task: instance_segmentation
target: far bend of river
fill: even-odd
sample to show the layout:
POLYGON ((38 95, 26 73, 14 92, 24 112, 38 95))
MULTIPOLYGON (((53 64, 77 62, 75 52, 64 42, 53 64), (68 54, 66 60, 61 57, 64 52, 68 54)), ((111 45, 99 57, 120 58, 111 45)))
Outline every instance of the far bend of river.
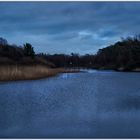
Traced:
POLYGON ((20 81, 16 82, 0 83, 0 138, 140 138, 140 73, 122 72, 105 71, 101 71, 89 70, 88 72, 82 73, 61 74, 55 77, 40 80, 30 81, 20 81))

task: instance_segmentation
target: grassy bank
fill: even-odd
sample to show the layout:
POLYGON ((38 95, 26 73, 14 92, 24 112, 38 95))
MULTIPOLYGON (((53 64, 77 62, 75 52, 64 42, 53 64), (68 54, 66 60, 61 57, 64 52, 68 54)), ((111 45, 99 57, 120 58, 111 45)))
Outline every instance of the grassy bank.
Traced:
POLYGON ((49 77, 54 76, 60 73, 68 73, 79 72, 79 70, 70 69, 58 68, 50 68, 46 66, 42 65, 2 65, 4 66, 0 66, 0 81, 8 81, 25 80, 33 80, 38 79, 45 78, 49 77))

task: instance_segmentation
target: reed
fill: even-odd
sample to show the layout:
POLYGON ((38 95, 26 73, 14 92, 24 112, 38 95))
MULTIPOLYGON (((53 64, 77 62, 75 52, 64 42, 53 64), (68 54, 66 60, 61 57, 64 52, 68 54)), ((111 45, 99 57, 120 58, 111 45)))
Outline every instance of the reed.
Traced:
POLYGON ((3 66, 0 66, 0 81, 10 81, 15 80, 13 81, 18 80, 30 80, 44 78, 57 75, 59 73, 64 72, 64 69, 63 68, 59 68, 55 69, 49 68, 45 66, 41 65, 35 65, 31 66, 27 65, 7 65, 3 66))

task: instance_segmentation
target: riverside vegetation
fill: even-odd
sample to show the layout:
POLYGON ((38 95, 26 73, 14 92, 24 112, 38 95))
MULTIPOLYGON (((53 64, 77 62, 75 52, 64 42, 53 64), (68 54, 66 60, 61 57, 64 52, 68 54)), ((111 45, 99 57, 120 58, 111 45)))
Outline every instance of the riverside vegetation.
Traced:
POLYGON ((45 58, 47 60, 52 62, 58 67, 80 67, 85 68, 104 69, 108 69, 120 71, 140 71, 140 36, 138 35, 136 36, 127 38, 117 42, 114 44, 104 48, 97 50, 99 51, 95 54, 88 54, 81 56, 77 54, 72 53, 71 55, 57 54, 52 55, 46 54, 42 54, 38 55, 41 56, 45 58))
POLYGON ((34 49, 31 44, 27 43, 23 46, 9 45, 6 39, 0 38, 0 81, 4 81, 21 80, 30 80, 43 78, 47 77, 54 76, 60 73, 78 72, 78 70, 68 69, 60 68, 56 68, 56 66, 51 62, 36 54, 35 53, 34 49))
POLYGON ((64 72, 78 72, 78 70, 74 70, 69 68, 84 68, 105 69, 111 69, 119 71, 140 71, 140 36, 135 36, 133 37, 129 37, 120 41, 119 41, 114 44, 102 49, 99 49, 97 53, 95 54, 90 54, 82 55, 71 53, 71 55, 61 54, 55 54, 53 55, 41 53, 40 54, 36 54, 31 44, 27 43, 22 46, 13 45, 9 45, 6 39, 0 38, 0 81, 18 80, 37 79, 51 76, 64 72))

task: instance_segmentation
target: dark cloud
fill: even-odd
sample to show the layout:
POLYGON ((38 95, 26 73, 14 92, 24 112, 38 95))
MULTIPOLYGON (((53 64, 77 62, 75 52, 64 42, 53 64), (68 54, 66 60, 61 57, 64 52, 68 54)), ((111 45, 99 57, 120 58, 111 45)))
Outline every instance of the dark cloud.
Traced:
POLYGON ((121 37, 125 37, 131 35, 138 34, 139 32, 140 19, 139 15, 140 11, 140 2, 0 2, 0 36, 7 38, 11 44, 12 43, 22 44, 25 42, 29 42, 33 44, 35 48, 38 52, 45 51, 49 53, 65 53, 78 52, 82 54, 87 53, 95 53, 99 48, 104 47, 111 44, 115 41, 119 40, 121 37))

